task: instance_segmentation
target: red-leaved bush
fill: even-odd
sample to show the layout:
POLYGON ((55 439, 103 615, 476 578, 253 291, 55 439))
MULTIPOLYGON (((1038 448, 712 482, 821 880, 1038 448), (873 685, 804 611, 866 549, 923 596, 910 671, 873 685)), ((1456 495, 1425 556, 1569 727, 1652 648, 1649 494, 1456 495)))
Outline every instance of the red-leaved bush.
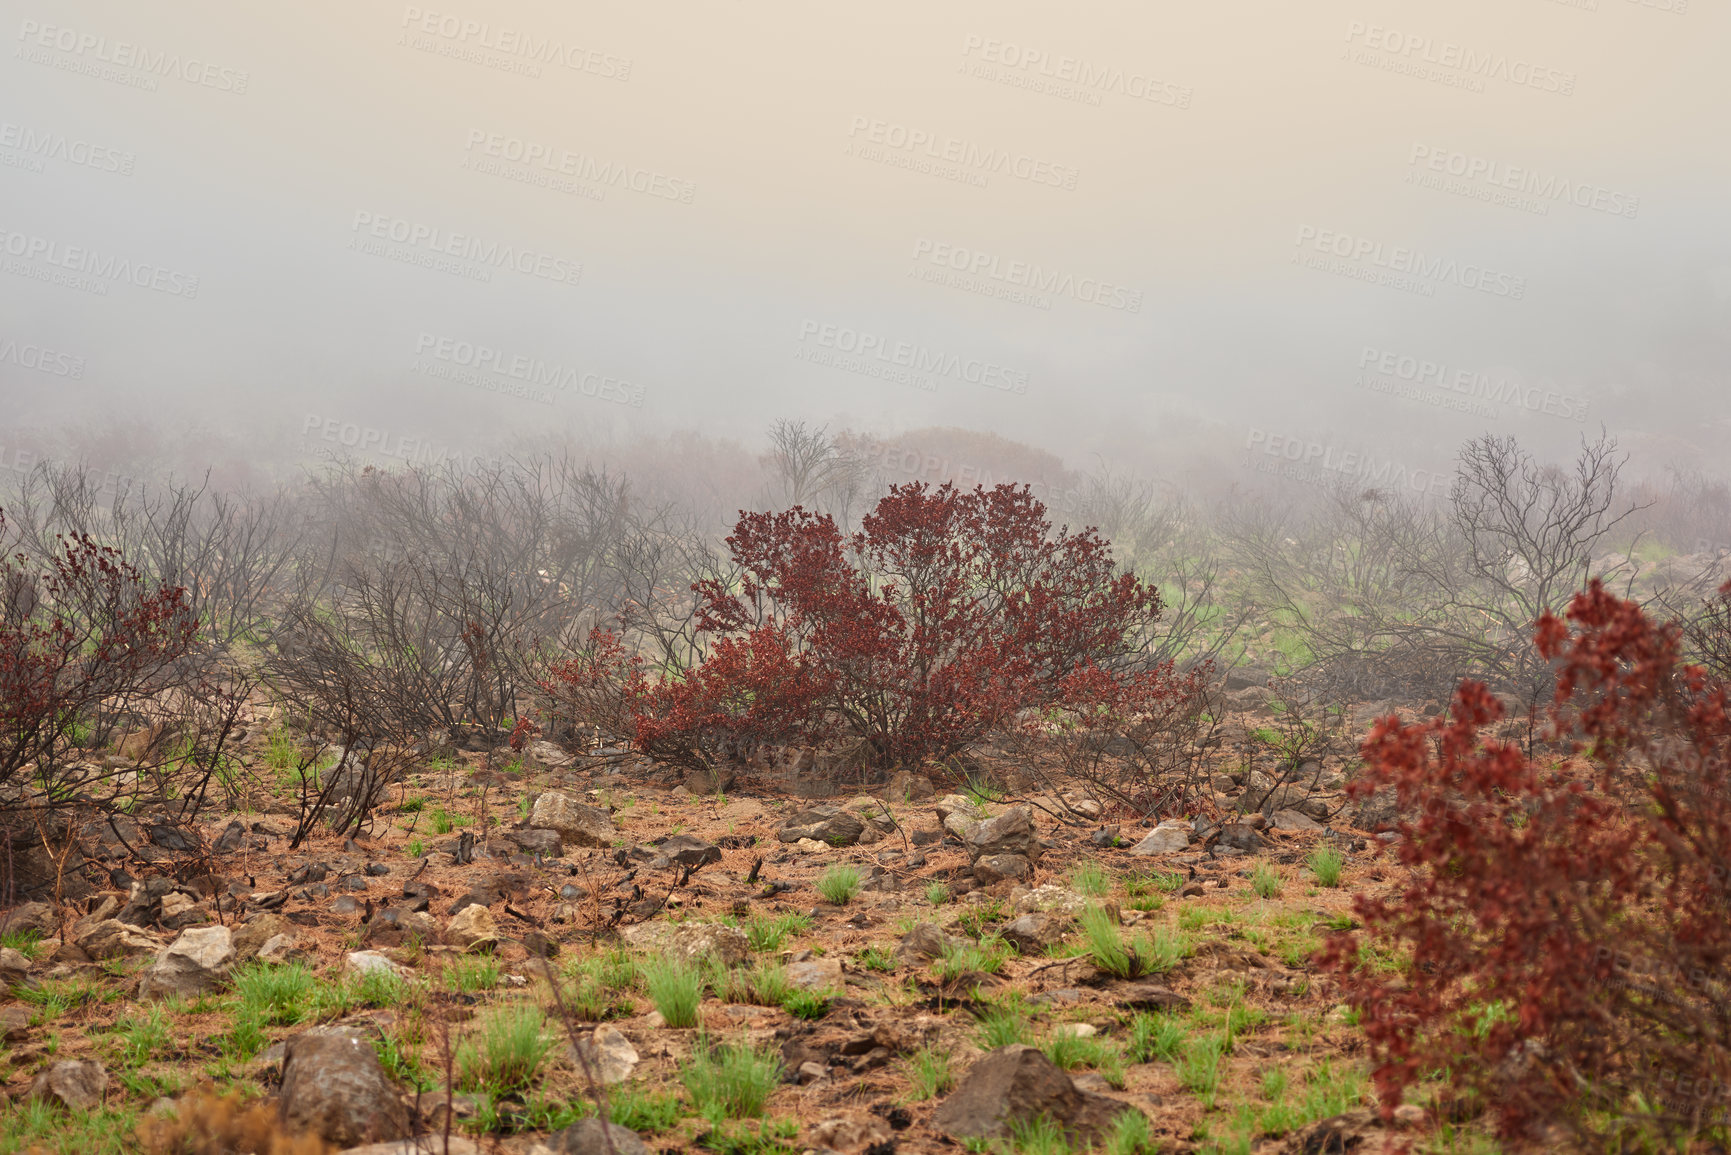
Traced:
POLYGON ((1055 702, 1068 676, 1089 663, 1109 665, 1136 653, 1161 611, 1157 590, 1115 566, 1108 544, 1092 531, 1055 531, 1026 486, 967 491, 916 483, 892 487, 854 535, 842 535, 831 518, 797 507, 781 513, 743 513, 726 543, 740 575, 736 586, 712 579, 695 584, 706 653, 684 676, 649 682, 636 662, 592 639, 592 651, 555 671, 547 689, 566 700, 604 685, 623 686, 640 749, 667 759, 705 765, 767 743, 853 741, 861 762, 884 767, 941 757, 966 748, 1024 708, 1055 702))
POLYGON ((1560 678, 1548 722, 1555 754, 1526 758, 1518 747, 1481 736, 1503 711, 1482 684, 1462 682, 1447 718, 1410 726, 1390 717, 1377 724, 1361 748, 1367 766, 1354 792, 1393 787, 1405 812, 1396 853, 1411 874, 1392 897, 1356 900, 1365 933, 1336 935, 1325 955, 1361 1016, 1376 1062, 1374 1075, 1387 1112, 1414 1083, 1441 1073, 1463 1101, 1489 1107, 1506 1135, 1564 1123, 1592 1142, 1613 1147, 1668 1141, 1731 1123, 1731 987, 1724 967, 1731 953, 1731 786, 1726 686, 1681 659, 1679 628, 1655 622, 1596 582, 1574 598, 1563 619, 1548 614, 1538 623, 1535 641, 1560 678))

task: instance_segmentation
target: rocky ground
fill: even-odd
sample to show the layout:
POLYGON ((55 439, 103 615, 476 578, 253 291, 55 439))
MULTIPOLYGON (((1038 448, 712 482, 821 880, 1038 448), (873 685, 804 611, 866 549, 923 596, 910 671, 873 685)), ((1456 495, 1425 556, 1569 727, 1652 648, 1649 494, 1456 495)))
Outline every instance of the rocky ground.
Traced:
POLYGON ((1405 1106, 1387 1127, 1374 1120, 1361 1033, 1312 958, 1328 931, 1350 925, 1352 895, 1395 880, 1376 812, 1343 809, 1339 766, 1314 767, 1319 793, 1269 800, 1255 764, 1222 747, 1217 816, 1145 827, 1125 822, 1080 789, 1013 793, 984 784, 960 793, 905 773, 874 794, 813 800, 741 780, 722 793, 693 794, 675 775, 622 754, 574 758, 544 743, 510 764, 476 753, 430 762, 393 794, 364 838, 318 835, 289 852, 295 812, 269 768, 284 737, 258 726, 247 806, 190 831, 157 824, 145 806, 90 850, 111 884, 62 904, 21 904, 4 917, 0 1150, 307 1151, 358 1147, 530 1151, 918 1152, 963 1147, 1052 1155, 1096 1143, 1107 1151, 1337 1151, 1391 1137, 1422 1150, 1494 1150, 1475 1130, 1405 1106), (605 1135, 592 1117, 603 1086, 616 1127, 605 1135))

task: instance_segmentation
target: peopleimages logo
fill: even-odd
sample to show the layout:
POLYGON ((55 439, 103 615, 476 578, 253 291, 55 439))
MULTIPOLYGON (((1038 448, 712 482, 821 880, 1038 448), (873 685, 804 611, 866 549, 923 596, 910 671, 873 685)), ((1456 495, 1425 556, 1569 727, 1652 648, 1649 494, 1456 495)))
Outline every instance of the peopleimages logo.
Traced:
POLYGON ((1360 376, 1356 384, 1374 391, 1404 396, 1443 407, 1472 412, 1479 417, 1492 415, 1467 406, 1470 400, 1510 406, 1567 420, 1585 421, 1590 404, 1587 399, 1560 391, 1547 382, 1528 385, 1510 376, 1497 376, 1474 370, 1450 367, 1444 363, 1365 345, 1359 357, 1360 376), (1440 390, 1443 394, 1427 394, 1426 389, 1440 390), (1449 394, 1464 400, 1455 404, 1449 394))
POLYGON ((1346 36, 1347 44, 1361 46, 1362 51, 1347 50, 1347 58, 1353 62, 1409 73, 1417 77, 1481 91, 1485 80, 1499 80, 1560 95, 1573 95, 1577 74, 1544 66, 1502 53, 1482 50, 1361 21, 1349 21, 1346 36))
POLYGON ((1051 53, 990 37, 970 33, 965 38, 961 56, 977 65, 972 71, 965 63, 964 72, 983 79, 1093 105, 1100 105, 1102 92, 1182 109, 1190 107, 1193 91, 1190 87, 1159 79, 1151 73, 1098 64, 1081 58, 1051 53))
MULTIPOLYGON (((150 83, 136 86, 155 90, 154 78, 176 78, 191 84, 237 94, 245 94, 251 76, 245 71, 221 66, 165 50, 155 50, 123 40, 111 41, 106 37, 66 27, 25 19, 21 23, 17 39, 23 44, 17 55, 35 62, 63 68, 65 62, 74 65, 70 71, 87 71, 75 65, 107 65, 143 73, 150 83), (43 53, 29 54, 30 50, 50 50, 63 54, 60 61, 43 53)), ((106 79, 121 79, 114 76, 102 76, 106 79)))
POLYGON ((808 320, 802 322, 796 358, 868 375, 886 377, 930 390, 936 387, 931 377, 944 377, 1008 393, 1026 394, 1029 374, 985 359, 967 357, 915 343, 838 325, 808 320))
POLYGON ((483 344, 422 332, 417 339, 415 370, 432 377, 450 380, 487 391, 512 395, 550 405, 554 403, 556 391, 576 393, 594 399, 641 408, 644 402, 645 388, 622 379, 521 354, 515 354, 483 344), (431 357, 431 363, 418 358, 431 357))
POLYGON ((0 225, 0 251, 8 258, 1 267, 7 272, 106 296, 109 282, 128 283, 140 288, 188 299, 196 298, 199 285, 198 276, 80 246, 68 245, 46 237, 10 230, 0 225))
MULTIPOLYGON (((362 237, 390 242, 437 257, 446 257, 495 269, 506 269, 559 284, 578 285, 583 271, 583 263, 535 250, 483 239, 472 234, 448 231, 427 224, 385 214, 357 210, 350 228, 357 236, 351 239, 350 247, 364 248, 354 242, 362 237)), ((377 255, 393 256, 388 251, 377 255)))
MULTIPOLYGON (((409 33, 434 39, 426 46, 429 51, 442 40, 448 46, 479 52, 495 52, 504 57, 534 65, 555 65, 566 69, 624 82, 630 79, 631 59, 508 26, 427 10, 411 5, 406 7, 401 25, 409 33)), ((410 47, 423 48, 423 44, 410 42, 410 47)), ((477 58, 473 62, 486 64, 490 61, 477 58)))
POLYGON ((1076 168, 1013 151, 985 146, 959 138, 938 135, 931 131, 856 114, 851 120, 848 135, 857 142, 849 146, 847 154, 897 167, 911 168, 981 186, 993 174, 1074 191, 1079 174, 1076 168))
POLYGON ((595 188, 601 200, 607 187, 625 188, 638 193, 683 204, 692 204, 695 188, 693 181, 679 179, 657 171, 610 161, 533 140, 475 129, 469 131, 465 148, 470 155, 463 166, 486 174, 544 184, 547 178, 535 179, 543 174, 551 178, 566 178, 595 188))
POLYGON ((913 275, 924 280, 1049 308, 1046 296, 1069 297, 1083 304, 1132 313, 1139 312, 1144 293, 1095 278, 1083 277, 967 247, 922 238, 915 241, 913 275))
POLYGON ((86 363, 83 357, 29 343, 21 343, 12 338, 0 337, 0 364, 10 364, 53 376, 77 379, 83 377, 86 363))
MULTIPOLYGON (((31 165, 12 163, 10 167, 27 167, 41 172, 45 161, 58 161, 103 172, 129 176, 133 174, 135 158, 131 152, 54 132, 39 130, 9 122, 0 122, 0 149, 13 150, 31 165)), ((0 164, 9 163, 0 157, 0 164)))
POLYGON ((1294 256, 1294 262, 1351 277, 1405 288, 1415 284, 1422 295, 1434 295, 1434 285, 1442 283, 1513 300, 1523 300, 1527 278, 1473 263, 1462 263, 1451 258, 1428 256, 1420 250, 1399 246, 1385 246, 1380 242, 1347 233, 1301 225, 1294 244, 1326 256, 1321 261, 1302 252, 1294 256), (1339 262, 1328 262, 1327 257, 1339 258, 1339 262))
POLYGON ((1408 470, 1405 466, 1387 459, 1379 460, 1370 454, 1251 427, 1247 440, 1248 465, 1258 471, 1309 484, 1329 484, 1342 476, 1370 488, 1400 490, 1437 496, 1447 492, 1450 479, 1445 474, 1423 469, 1408 470))
POLYGON ((1437 146, 1415 143, 1410 151, 1407 182, 1482 199, 1548 214, 1550 202, 1562 202, 1605 214, 1635 219, 1639 206, 1639 198, 1586 182, 1580 182, 1527 167, 1508 165, 1495 160, 1437 146), (1452 182, 1440 179, 1444 176, 1458 179, 1452 182))

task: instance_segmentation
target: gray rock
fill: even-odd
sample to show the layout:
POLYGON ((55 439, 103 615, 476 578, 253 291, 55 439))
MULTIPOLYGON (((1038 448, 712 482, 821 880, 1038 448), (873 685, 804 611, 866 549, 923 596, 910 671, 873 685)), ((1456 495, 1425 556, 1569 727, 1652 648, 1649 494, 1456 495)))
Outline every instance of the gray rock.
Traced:
POLYGON ((652 1155, 636 1132, 615 1123, 606 1123, 606 1132, 599 1118, 586 1118, 548 1137, 547 1144, 557 1155, 607 1155, 609 1139, 614 1155, 652 1155))
POLYGON ((53 1064, 37 1076, 27 1092, 27 1097, 58 1103, 71 1111, 80 1113, 94 1111, 102 1105, 109 1081, 105 1069, 98 1061, 87 1060, 64 1060, 53 1064))
POLYGON ((114 919, 103 919, 78 935, 75 942, 92 960, 138 957, 160 951, 164 945, 162 941, 133 926, 114 919))
POLYGON ((555 791, 549 791, 540 795, 531 811, 530 828, 556 831, 565 845, 577 847, 610 847, 618 837, 618 832, 609 815, 602 810, 582 804, 570 797, 555 791))
POLYGON ((267 912, 256 915, 233 931, 232 938, 236 963, 246 962, 255 957, 266 942, 279 935, 295 936, 297 927, 285 918, 274 913, 267 912))
POLYGON ((35 930, 43 937, 48 937, 58 926, 53 906, 44 902, 26 902, 0 916, 0 929, 11 931, 35 930))
POLYGON ((822 806, 811 808, 791 817, 777 833, 778 840, 785 843, 795 843, 803 839, 810 839, 834 847, 850 846, 858 843, 866 828, 860 817, 839 807, 822 806))
POLYGON ((445 928, 444 937, 447 943, 473 953, 486 952, 496 949, 500 941, 497 927, 489 908, 478 903, 465 906, 453 916, 445 928))
POLYGON ((719 924, 686 923, 672 924, 659 921, 639 924, 626 928, 622 933, 622 938, 628 946, 646 953, 672 956, 688 962, 699 962, 711 957, 719 958, 725 965, 734 966, 750 959, 749 939, 737 929, 719 924))
POLYGON ((1048 946, 1061 940, 1070 920, 1062 916, 1037 912, 1022 915, 1002 927, 999 933, 1006 940, 1012 943, 1024 956, 1042 953, 1048 946))
POLYGON ((980 857, 973 864, 974 878, 984 885, 992 885, 1002 881, 1026 878, 1031 874, 1032 866, 1028 858, 1020 854, 1000 853, 980 857))
POLYGON ((524 852, 530 854, 540 854, 548 858, 558 857, 563 851, 561 836, 557 830, 532 828, 505 831, 504 838, 524 852))
POLYGON ((222 986, 236 957, 231 931, 225 925, 186 929, 159 954, 156 960, 140 977, 139 994, 140 998, 190 997, 214 991, 222 986))
POLYGON ((602 1025, 589 1034, 579 1038, 570 1058, 578 1071, 583 1072, 587 1062, 588 1072, 610 1087, 629 1078, 640 1060, 640 1056, 628 1038, 616 1026, 602 1025))
POLYGON ((1276 810, 1271 817, 1271 823, 1275 829, 1294 831, 1319 832, 1324 828, 1305 814, 1295 810, 1276 810))
POLYGON ((1241 823, 1224 825, 1219 832, 1219 845, 1243 852, 1252 852, 1266 847, 1266 841, 1251 827, 1241 823))
POLYGON ((967 852, 972 860, 997 855, 1019 855, 1031 861, 1038 861, 1042 848, 1034 828, 1031 807, 1022 804, 980 823, 965 840, 967 852))
POLYGON ((791 986, 797 989, 816 991, 841 991, 845 983, 840 961, 832 958, 820 958, 788 964, 785 969, 786 978, 791 986))
POLYGON ((1070 1136, 1089 1141, 1104 1133, 1118 1113, 1131 1108, 1115 1100, 1083 1092, 1037 1048, 1013 1044, 990 1052, 975 1062, 957 1087, 932 1115, 932 1126, 953 1138, 1008 1138, 1013 1124, 1041 1114, 1062 1125, 1070 1136))
POLYGON ((343 1028, 314 1028, 288 1041, 285 1047, 278 1114, 287 1132, 311 1131, 341 1148, 400 1139, 409 1135, 408 1117, 397 1088, 387 1077, 370 1042, 364 1036, 343 1028))
POLYGON ((1183 851, 1190 845, 1191 833, 1182 823, 1162 823, 1131 848, 1128 853, 1137 856, 1152 856, 1183 851))
POLYGON ((953 944, 965 944, 967 940, 959 940, 948 935, 936 925, 929 923, 921 923, 914 926, 901 940, 898 948, 901 953, 911 957, 927 959, 939 957, 953 944))
POLYGON ((681 834, 669 837, 656 844, 657 858, 651 862, 653 866, 659 863, 664 866, 679 865, 695 869, 704 865, 721 861, 722 856, 720 848, 713 844, 688 835, 681 834))

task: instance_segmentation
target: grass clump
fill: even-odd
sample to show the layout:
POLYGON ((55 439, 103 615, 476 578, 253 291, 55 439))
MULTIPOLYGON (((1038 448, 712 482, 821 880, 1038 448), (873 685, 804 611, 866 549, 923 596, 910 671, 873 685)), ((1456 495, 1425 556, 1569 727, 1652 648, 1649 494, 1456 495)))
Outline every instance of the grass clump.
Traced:
POLYGON ((995 974, 1000 971, 1010 952, 1010 946, 1001 938, 989 937, 978 944, 947 943, 943 953, 933 964, 934 973, 945 982, 953 981, 971 973, 995 974))
POLYGON ((461 1043, 455 1056, 460 1085, 466 1090, 486 1092, 496 1099, 530 1087, 554 1041, 545 1028, 545 1016, 539 1008, 529 1004, 519 1005, 496 1012, 482 1023, 477 1034, 461 1043))
POLYGON ((1019 995, 1012 995, 990 1005, 978 1014, 976 1030, 981 1047, 986 1050, 1014 1044, 1024 1044, 1032 1042, 1030 1025, 1031 1013, 1019 995))
POLYGON ((1188 946, 1183 937, 1173 935, 1166 927, 1158 927, 1151 936, 1144 934, 1132 944, 1127 944, 1116 921, 1110 913, 1101 907, 1089 907, 1083 911, 1081 919, 1089 955, 1097 968, 1118 978, 1131 979, 1171 970, 1187 954, 1188 946))
POLYGON ((858 869, 850 865, 838 864, 827 868, 819 877, 816 883, 816 887, 825 900, 836 905, 845 905, 857 894, 863 881, 863 877, 858 869))
POLYGON ((45 949, 40 931, 33 927, 7 929, 0 933, 0 947, 15 950, 33 962, 39 958, 45 949))
POLYGON ((1148 1062, 1156 1060, 1174 1062, 1181 1052, 1188 1038, 1188 1032, 1182 1023, 1172 1016, 1163 1014, 1137 1013, 1130 1024, 1129 1053, 1134 1062, 1148 1062))
POLYGON ((868 970, 887 973, 896 970, 900 964, 898 956, 893 950, 874 944, 869 946, 857 956, 858 964, 868 970))
POLYGON ((923 1101, 947 1092, 954 1082, 950 1067, 950 1056, 948 1051, 927 1045, 912 1054, 907 1063, 906 1070, 912 1089, 911 1098, 915 1101, 923 1101))
POLYGON ((782 1008, 795 1017, 806 1020, 814 1020, 822 1017, 828 1013, 832 1000, 827 994, 808 990, 795 990, 787 994, 781 1004, 782 1008))
POLYGON ((716 1127, 725 1120, 761 1116, 768 1099, 780 1080, 783 1065, 774 1047, 755 1047, 748 1041, 711 1046, 706 1039, 700 1038, 692 1056, 682 1069, 682 1080, 697 1112, 716 1127))
POLYGON ((699 1008, 706 985, 705 976, 701 970, 681 960, 660 958, 643 965, 644 982, 650 999, 669 1027, 687 1028, 697 1026, 699 1008))
POLYGON ((1319 885, 1329 888, 1339 887, 1344 858, 1338 850, 1332 847, 1324 846, 1313 852, 1308 863, 1311 871, 1319 885))
POLYGON ((1271 864, 1265 861, 1259 861, 1254 868, 1251 879, 1253 889, 1259 897, 1265 900, 1274 898, 1280 894, 1282 889, 1281 879, 1271 864))
POLYGON ((1041 1048, 1053 1064, 1064 1070, 1071 1070, 1080 1067, 1095 1069, 1113 1086, 1120 1089, 1125 1085, 1124 1055, 1120 1047, 1109 1040, 1097 1036, 1083 1037, 1068 1033, 1058 1033, 1048 1038, 1041 1048))
POLYGON ((1112 876, 1096 862, 1089 861, 1078 864, 1071 872, 1070 880, 1072 888, 1078 893, 1087 897, 1103 897, 1111 893, 1114 883, 1112 876))
POLYGON ((924 892, 926 901, 933 906, 941 906, 950 899, 950 893, 948 887, 943 883, 935 881, 928 884, 924 892))
POLYGON ((1191 1038, 1174 1064, 1174 1071, 1180 1082, 1200 1099, 1205 1108, 1212 1109, 1222 1074, 1222 1061, 1228 1048, 1226 1036, 1220 1033, 1212 1033, 1191 1038))
POLYGON ((1148 1118, 1139 1110, 1130 1110, 1121 1113, 1114 1119, 1113 1126, 1102 1145, 1104 1155, 1151 1155, 1158 1150, 1158 1144, 1154 1139, 1148 1118))
POLYGON ((647 1090, 638 1083, 632 1082, 610 1089, 608 1095, 611 1121, 634 1131, 663 1132, 670 1130, 677 1124, 683 1113, 682 1104, 677 1094, 670 1091, 660 1092, 647 1090))
POLYGON ((315 975, 303 964, 296 962, 278 966, 256 962, 238 969, 234 976, 234 988, 242 1013, 250 1014, 266 1025, 289 1026, 301 1022, 307 1015, 318 985, 315 975))
POLYGON ((746 936, 750 947, 754 952, 779 951, 784 940, 791 934, 803 933, 811 924, 810 917, 802 913, 791 912, 773 917, 756 915, 747 920, 742 929, 746 936))

